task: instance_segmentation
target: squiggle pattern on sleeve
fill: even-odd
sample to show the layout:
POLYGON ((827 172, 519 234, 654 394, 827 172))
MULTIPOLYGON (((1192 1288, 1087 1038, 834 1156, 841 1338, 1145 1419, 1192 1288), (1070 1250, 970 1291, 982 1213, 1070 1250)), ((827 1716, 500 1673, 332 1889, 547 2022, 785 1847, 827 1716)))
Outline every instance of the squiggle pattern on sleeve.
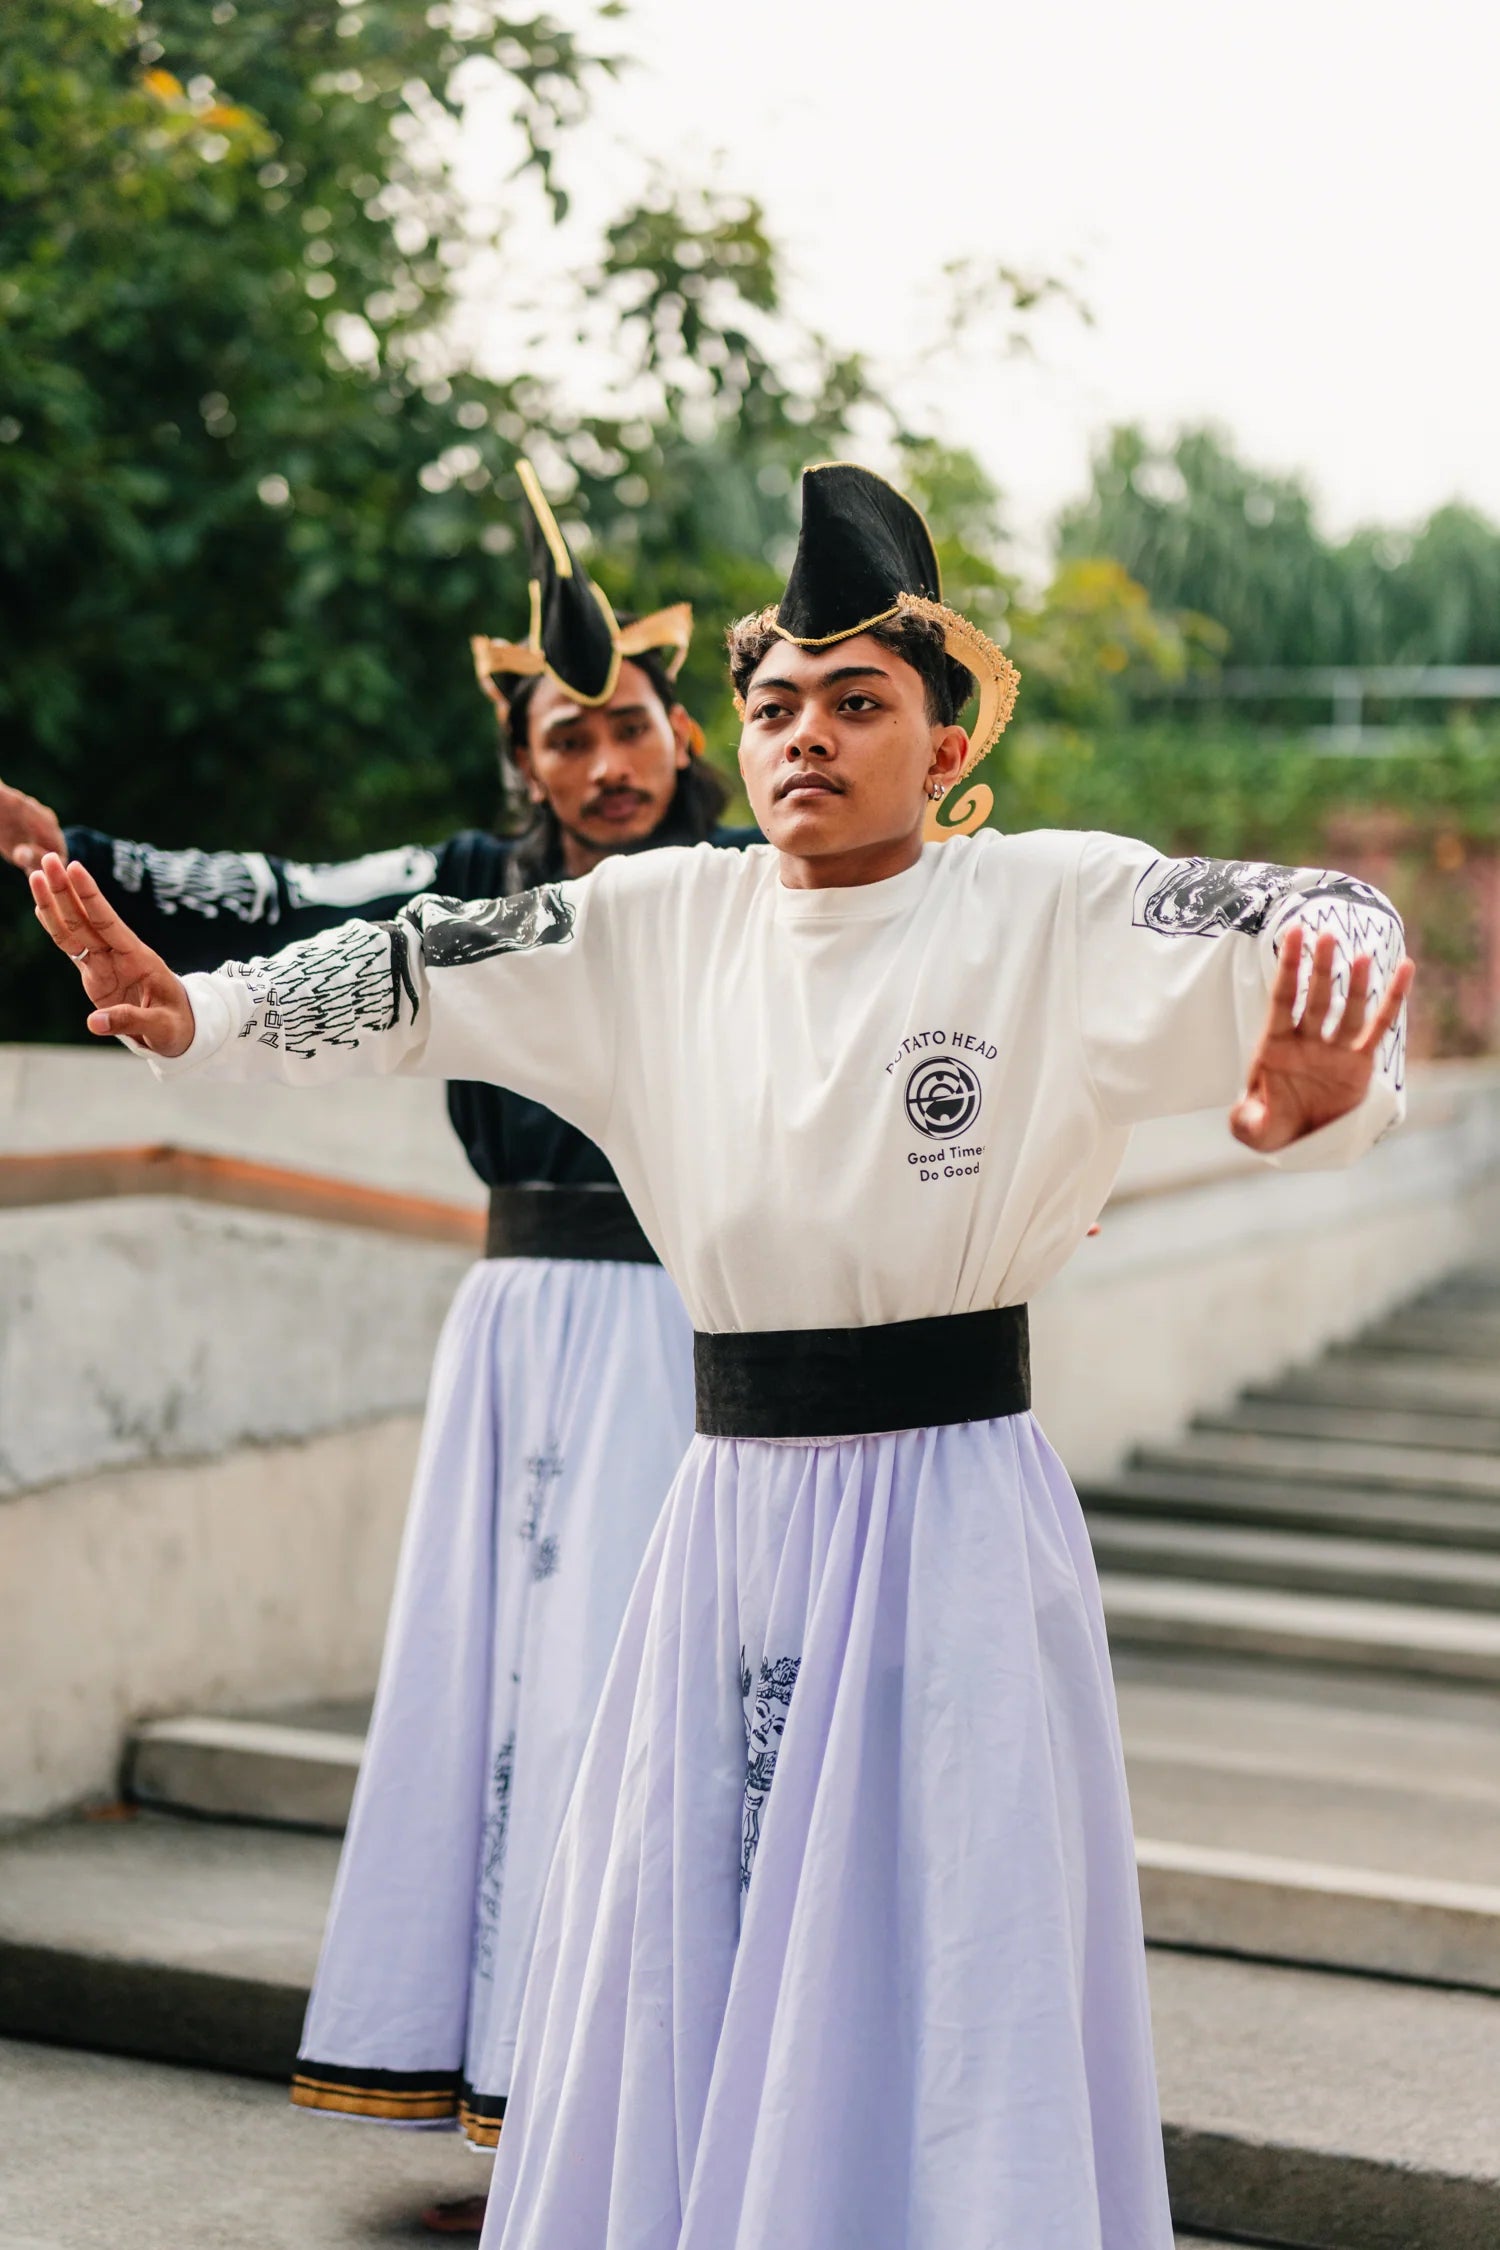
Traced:
MULTIPOLYGON (((1132 925, 1168 936, 1215 937, 1232 932, 1256 937, 1269 928, 1277 945, 1281 932, 1295 921, 1314 939, 1328 930, 1337 938, 1339 948, 1334 971, 1334 1005, 1341 1004, 1347 993, 1349 967, 1356 954, 1368 954, 1372 961, 1372 991, 1382 992, 1406 950, 1402 922, 1390 902, 1373 886, 1334 870, 1295 869, 1274 864, 1195 858, 1155 861, 1138 883, 1132 909, 1132 925)), ((1398 1088, 1404 1083, 1405 1013, 1383 1043, 1379 1060, 1398 1088)))
POLYGON ((273 958, 228 965, 224 973, 242 978, 249 988, 253 1012, 239 1034, 300 1059, 311 1059, 320 1048, 355 1048, 366 1038, 391 1030, 400 1019, 403 995, 414 1018, 419 1004, 407 960, 407 934, 394 924, 353 922, 287 949, 273 958))
MULTIPOLYGON (((1284 929, 1297 922, 1307 933, 1308 951, 1304 958, 1303 990, 1313 942, 1327 930, 1339 942, 1333 981, 1333 1004, 1336 1009, 1347 996, 1349 967, 1357 954, 1371 956, 1371 994, 1380 996, 1405 953, 1404 927, 1392 904, 1375 888, 1334 871, 1304 873, 1295 891, 1287 896, 1274 926, 1276 943, 1284 929)), ((1378 1061, 1398 1089, 1405 1085, 1406 1017, 1404 1009, 1382 1044, 1378 1061)))
POLYGON ((122 890, 134 895, 145 889, 159 910, 169 915, 183 909, 214 920, 222 911, 246 923, 279 920, 279 903, 275 881, 268 861, 259 853, 209 852, 194 849, 171 851, 117 839, 112 852, 113 877, 122 890))

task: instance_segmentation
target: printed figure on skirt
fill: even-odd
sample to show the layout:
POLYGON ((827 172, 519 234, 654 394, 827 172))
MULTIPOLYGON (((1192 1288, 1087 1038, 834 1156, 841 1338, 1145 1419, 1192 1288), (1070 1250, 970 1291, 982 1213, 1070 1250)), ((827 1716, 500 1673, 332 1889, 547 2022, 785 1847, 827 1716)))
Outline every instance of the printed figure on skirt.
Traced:
POLYGON ((1352 1160, 1400 1117, 1406 963, 1399 921, 1380 894, 1324 872, 1174 862, 1126 838, 1054 833, 923 842, 924 812, 947 801, 1008 716, 1016 678, 1000 651, 944 606, 927 527, 888 484, 849 465, 806 474, 801 545, 780 605, 731 631, 747 791, 769 842, 738 855, 695 849, 613 861, 513 921, 434 897, 361 934, 361 962, 383 968, 382 998, 330 1044, 358 966, 323 940, 182 985, 57 858, 34 881, 40 917, 81 968, 95 1032, 129 1037, 161 1071, 312 1082, 349 1072, 489 1073, 558 1108, 605 1148, 694 1320, 697 1429, 632 1594, 547 1886, 484 2239, 492 2250, 1164 2250, 1171 2245, 1129 1810, 1096 1580, 1074 1492, 1030 1412, 1025 1308, 1098 1214, 1134 1121, 1225 1102, 1236 1137, 1274 1162, 1309 1167, 1352 1160), (296 1039, 281 1030, 282 993, 304 995, 296 1039), (956 721, 977 682, 973 733, 956 721))
MULTIPOLYGON (((680 1299, 633 1216, 602 1150, 538 1100, 462 1079, 449 1086, 450 1116, 491 1199, 488 1253, 461 1286, 440 1342, 376 1704, 293 2094, 306 2107, 411 2124, 459 2120, 476 2145, 493 2146, 509 2089, 516 2021, 546 1871, 624 1608, 653 1524, 692 1433, 691 1331, 680 1299)), ((25 868, 55 843, 92 872, 101 893, 179 970, 239 959, 315 934, 350 967, 343 1005, 349 1037, 381 995, 368 979, 362 918, 385 920, 431 889, 524 916, 536 883, 584 873, 612 854, 660 844, 745 841, 715 825, 727 795, 673 686, 692 625, 686 604, 622 625, 575 563, 528 466, 522 466, 538 615, 526 645, 476 641, 475 666, 499 716, 508 765, 531 803, 531 825, 515 839, 475 832, 334 866, 308 866, 255 853, 170 851, 59 825, 50 809, 0 785, 0 850, 25 868)), ((337 1010, 319 1002, 311 981, 283 990, 283 1036, 295 1042, 301 1018, 337 1036, 337 1010)), ((435 2212, 443 2230, 479 2232, 483 2198, 435 2212)), ((465 942, 484 947, 482 927, 464 924, 465 942)))

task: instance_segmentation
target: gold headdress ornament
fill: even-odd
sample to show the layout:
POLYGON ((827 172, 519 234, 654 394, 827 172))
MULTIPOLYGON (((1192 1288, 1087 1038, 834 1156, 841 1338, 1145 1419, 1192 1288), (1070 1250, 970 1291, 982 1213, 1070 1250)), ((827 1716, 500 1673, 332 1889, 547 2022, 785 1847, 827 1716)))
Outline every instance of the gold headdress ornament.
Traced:
POLYGON ((989 817, 995 798, 985 783, 961 787, 1010 721, 1020 683, 1018 668, 980 628, 942 602, 940 572, 932 536, 918 509, 882 477, 854 464, 828 461, 803 470, 802 523, 797 554, 774 619, 776 631, 797 646, 821 649, 906 613, 940 626, 946 653, 975 678, 979 700, 966 761, 954 789, 927 813, 925 833, 929 841, 975 830, 989 817))
POLYGON ((679 602, 621 626, 603 590, 579 571, 529 460, 517 462, 525 502, 523 514, 531 572, 529 637, 521 645, 478 635, 470 639, 478 685, 505 717, 510 703, 497 682, 503 677, 548 676, 585 707, 600 707, 615 694, 622 660, 649 653, 662 655, 668 677, 675 680, 690 645, 693 619, 690 603, 679 602))

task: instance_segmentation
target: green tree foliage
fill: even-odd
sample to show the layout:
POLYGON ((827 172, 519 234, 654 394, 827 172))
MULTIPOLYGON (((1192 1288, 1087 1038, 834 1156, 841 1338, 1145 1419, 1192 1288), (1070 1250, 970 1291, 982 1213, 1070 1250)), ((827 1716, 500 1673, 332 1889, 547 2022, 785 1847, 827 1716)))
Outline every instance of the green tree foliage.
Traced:
POLYGON ((1063 558, 1042 590, 1033 592, 1005 562, 1009 545, 999 492, 971 452, 909 435, 901 441, 902 480, 933 525, 946 598, 1007 648, 1022 674, 1022 691, 1012 732, 997 758, 1003 768, 1010 744, 1040 725, 1107 726, 1125 717, 1130 687, 1176 681, 1216 660, 1223 641, 1218 629, 1195 615, 1174 616, 1156 607, 1125 568, 1107 555, 1089 554, 1063 558))
MULTIPOLYGON (((807 341, 786 378, 771 364, 778 289, 773 251, 753 206, 665 187, 610 229, 594 270, 574 276, 576 305, 612 315, 617 393, 633 405, 618 421, 566 412, 534 375, 497 383, 450 364, 445 327, 472 227, 454 184, 453 120, 476 70, 502 77, 539 190, 563 202, 566 141, 605 62, 545 16, 517 16, 486 0, 359 0, 37 0, 9 26, 0 54, 0 720, 7 772, 75 817, 168 843, 257 844, 328 856, 491 818, 496 800, 493 723, 474 687, 465 643, 471 630, 513 631, 525 613, 525 572, 513 538, 515 452, 536 448, 564 494, 570 461, 579 481, 562 511, 615 593, 641 602, 691 594, 715 619, 774 590, 773 556, 793 523, 792 472, 814 424, 822 447, 836 439, 864 376, 807 341)), ((57 984, 0 1002, 11 1035, 73 1022, 72 996, 57 984)), ((696 659, 701 686, 722 676, 708 631, 696 659)))
POLYGON ((1269 474, 1242 462, 1222 435, 1210 429, 1187 430, 1166 448, 1153 446, 1138 427, 1115 428, 1095 458, 1090 494, 1061 519, 1060 548, 1064 557, 1110 556, 1138 580, 1160 610, 1203 615, 1223 628, 1227 659, 1238 666, 1500 662, 1500 529, 1468 509, 1454 504, 1438 510, 1414 536, 1369 528, 1337 542, 1319 532, 1309 488, 1297 477, 1269 474))

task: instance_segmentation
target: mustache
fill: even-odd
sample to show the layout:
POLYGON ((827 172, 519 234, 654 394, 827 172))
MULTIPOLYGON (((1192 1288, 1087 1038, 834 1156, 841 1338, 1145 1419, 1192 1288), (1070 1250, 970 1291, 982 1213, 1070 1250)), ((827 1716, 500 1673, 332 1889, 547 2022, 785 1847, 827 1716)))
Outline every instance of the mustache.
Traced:
POLYGON ((608 787, 599 791, 586 801, 582 809, 582 816, 586 817, 607 807, 617 807, 626 803, 636 806, 648 806, 651 801, 649 794, 630 785, 608 787))

